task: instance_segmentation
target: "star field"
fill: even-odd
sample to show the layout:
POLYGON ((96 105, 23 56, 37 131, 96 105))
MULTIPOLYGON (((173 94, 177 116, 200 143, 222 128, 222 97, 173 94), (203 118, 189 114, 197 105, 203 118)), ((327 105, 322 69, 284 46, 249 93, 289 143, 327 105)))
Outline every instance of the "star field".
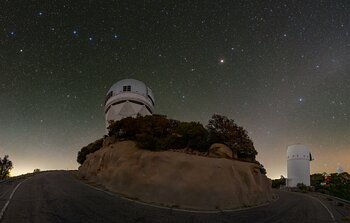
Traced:
POLYGON ((270 177, 278 177, 286 172, 285 154, 287 145, 301 143, 309 146, 315 158, 311 165, 312 172, 335 172, 336 166, 341 165, 345 171, 350 171, 350 123, 349 119, 350 101, 349 76, 350 62, 350 5, 348 1, 183 1, 83 1, 25 1, 13 0, 0 2, 0 156, 8 154, 14 163, 14 175, 37 169, 71 169, 77 167, 76 154, 81 147, 100 137, 105 133, 103 108, 104 96, 111 85, 122 78, 134 78, 144 82, 154 91, 156 102, 156 112, 184 121, 195 120, 206 124, 212 113, 219 113, 227 116, 246 128, 252 138, 259 153, 257 159, 264 164, 270 177))

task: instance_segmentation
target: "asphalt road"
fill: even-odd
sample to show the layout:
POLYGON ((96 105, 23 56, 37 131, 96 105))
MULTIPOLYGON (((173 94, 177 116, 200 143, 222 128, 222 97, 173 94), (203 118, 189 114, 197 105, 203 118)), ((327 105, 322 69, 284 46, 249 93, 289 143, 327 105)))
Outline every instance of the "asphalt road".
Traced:
MULTIPOLYGON (((268 205, 251 209, 231 212, 209 213, 193 213, 154 207, 141 204, 112 195, 95 189, 76 179, 72 173, 64 171, 54 171, 41 173, 28 178, 24 180, 20 179, 11 183, 0 183, 0 210, 2 209, 12 191, 17 184, 22 182, 14 194, 2 216, 1 223, 15 223, 28 222, 43 223, 48 222, 52 223, 65 222, 102 222, 157 222, 161 223, 174 222, 203 222, 207 223, 214 222, 261 222, 272 223, 277 222, 310 223, 335 222, 327 210, 329 205, 326 201, 310 195, 288 192, 277 192, 279 196, 278 200, 268 205), (325 206, 321 204, 320 199, 325 206)), ((332 211, 333 206, 328 209, 332 211)))

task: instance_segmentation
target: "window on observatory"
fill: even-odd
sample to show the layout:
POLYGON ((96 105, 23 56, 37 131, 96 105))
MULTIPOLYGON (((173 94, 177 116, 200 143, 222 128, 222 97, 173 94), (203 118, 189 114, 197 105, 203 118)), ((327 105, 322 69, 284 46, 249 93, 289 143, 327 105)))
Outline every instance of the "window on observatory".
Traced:
POLYGON ((131 86, 129 85, 127 86, 123 86, 123 90, 124 92, 127 91, 131 91, 131 86))

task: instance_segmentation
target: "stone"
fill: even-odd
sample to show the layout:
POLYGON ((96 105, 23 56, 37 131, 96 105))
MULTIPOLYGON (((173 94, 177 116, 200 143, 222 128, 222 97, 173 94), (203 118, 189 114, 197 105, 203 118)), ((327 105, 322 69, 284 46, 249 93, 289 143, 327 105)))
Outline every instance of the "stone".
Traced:
POLYGON ((223 144, 219 143, 215 143, 210 146, 208 156, 211 157, 218 158, 222 158, 233 159, 233 154, 231 149, 227 146, 223 144))

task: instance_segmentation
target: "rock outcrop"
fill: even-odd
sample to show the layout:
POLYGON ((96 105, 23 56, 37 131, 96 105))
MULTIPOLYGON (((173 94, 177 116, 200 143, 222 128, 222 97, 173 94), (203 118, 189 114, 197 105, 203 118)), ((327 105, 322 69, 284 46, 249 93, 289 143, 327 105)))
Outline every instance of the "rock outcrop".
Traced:
POLYGON ((233 158, 237 159, 237 156, 233 157, 233 154, 231 149, 227 146, 223 144, 219 143, 215 143, 210 146, 208 154, 209 157, 218 158, 224 158, 233 159, 233 158))
POLYGON ((254 163, 243 162, 230 159, 213 158, 169 151, 156 152, 139 149, 133 141, 122 141, 102 148, 94 153, 88 155, 86 160, 79 169, 79 175, 88 180, 102 185, 107 189, 127 197, 150 203, 183 208, 207 210, 224 209, 230 209, 258 205, 272 200, 271 182, 265 175, 260 173, 258 165, 254 163))

